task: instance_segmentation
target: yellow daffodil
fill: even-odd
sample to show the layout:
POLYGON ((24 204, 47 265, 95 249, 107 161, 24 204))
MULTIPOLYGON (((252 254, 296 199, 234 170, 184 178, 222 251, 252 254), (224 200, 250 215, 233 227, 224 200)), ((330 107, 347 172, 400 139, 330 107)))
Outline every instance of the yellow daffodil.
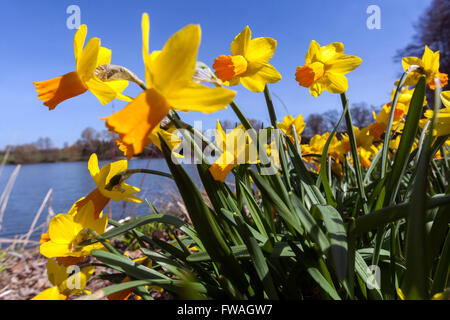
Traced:
MULTIPOLYGON (((367 150, 370 150, 373 142, 373 138, 374 137, 369 134, 370 130, 370 125, 360 130, 357 126, 353 126, 357 147, 357 148, 361 147, 367 150)), ((340 142, 340 150, 341 155, 345 155, 349 152, 351 148, 350 144, 349 137, 346 133, 342 135, 342 139, 340 142)))
POLYGON ((142 19, 143 43, 143 55, 146 71, 146 79, 147 89, 121 110, 106 118, 106 125, 108 129, 119 134, 119 141, 129 160, 135 154, 141 153, 144 147, 151 142, 150 134, 168 114, 171 109, 183 111, 197 111, 207 113, 211 113, 224 108, 234 100, 235 92, 221 87, 211 88, 197 83, 192 80, 196 67, 197 53, 200 42, 201 28, 197 25, 188 25, 173 35, 166 43, 161 51, 155 51, 150 55, 148 51, 149 19, 145 13, 142 19))
MULTIPOLYGON (((373 117, 374 115, 375 122, 369 125, 369 133, 373 138, 377 140, 381 139, 381 136, 385 133, 391 109, 391 103, 383 106, 378 115, 373 112, 373 117)), ((398 103, 395 109, 394 113, 394 117, 392 125, 391 131, 401 130, 403 128, 404 124, 401 122, 409 107, 409 105, 401 104, 403 103, 398 103)))
POLYGON ((114 185, 111 190, 105 189, 112 177, 128 169, 128 160, 120 160, 106 165, 99 169, 98 158, 95 153, 91 155, 88 164, 88 168, 97 188, 84 198, 77 201, 76 206, 81 207, 90 201, 94 204, 94 216, 97 218, 110 199, 117 201, 125 201, 139 203, 143 202, 143 200, 133 195, 141 190, 140 189, 129 185, 122 181, 118 184, 114 185))
POLYGON ((87 282, 93 274, 95 267, 91 266, 82 267, 76 271, 78 269, 73 269, 76 272, 72 274, 72 269, 68 269, 67 267, 59 264, 54 259, 49 259, 47 265, 47 273, 49 282, 54 286, 45 290, 33 298, 32 300, 66 300, 69 295, 78 294, 83 292, 87 282))
POLYGON ((52 110, 60 103, 65 100, 79 95, 89 90, 98 98, 103 105, 107 104, 115 98, 118 98, 125 101, 132 101, 129 97, 122 95, 123 90, 128 86, 128 81, 120 80, 105 82, 98 79, 95 75, 96 68, 100 65, 111 64, 111 50, 101 46, 100 38, 91 38, 85 47, 84 45, 87 33, 87 25, 81 25, 74 38, 74 49, 76 65, 76 71, 68 73, 62 76, 49 80, 38 82, 33 82, 38 92, 38 98, 43 101, 45 106, 52 110))
MULTIPOLYGON (((327 132, 322 135, 317 135, 313 136, 308 144, 301 145, 302 154, 309 154, 311 153, 322 154, 324 148, 327 140, 328 140, 330 134, 331 133, 327 132)), ((339 156, 339 152, 340 142, 335 135, 333 137, 328 148, 328 154, 335 158, 338 162, 339 156)), ((308 162, 313 158, 308 156, 303 158, 308 162)))
POLYGON ((439 73, 440 59, 440 55, 439 51, 434 52, 426 46, 421 60, 419 57, 406 57, 402 59, 402 65, 405 71, 412 65, 416 65, 420 67, 420 69, 409 73, 405 81, 405 85, 416 85, 422 74, 426 75, 426 82, 433 91, 436 88, 435 79, 437 76, 439 78, 441 83, 441 88, 448 84, 448 75, 444 73, 439 73))
POLYGON ((251 30, 247 25, 234 39, 231 45, 231 55, 222 55, 215 59, 213 66, 216 75, 225 85, 232 86, 242 83, 244 87, 253 92, 262 92, 267 83, 275 83, 281 80, 281 75, 268 61, 272 58, 275 52, 277 44, 275 39, 268 37, 262 37, 251 39, 251 30))
POLYGON ((283 122, 278 122, 278 126, 285 134, 289 136, 292 141, 295 141, 294 134, 294 127, 295 129, 295 134, 297 135, 299 142, 301 141, 301 137, 300 135, 303 131, 306 125, 303 119, 303 117, 301 114, 294 119, 292 116, 288 115, 284 117, 283 122))
POLYGON ((255 163, 249 157, 249 143, 250 137, 246 134, 244 126, 241 125, 232 130, 228 135, 222 128, 219 121, 217 121, 216 140, 217 145, 222 152, 218 159, 213 163, 209 169, 214 179, 220 181, 224 182, 230 171, 240 163, 255 163))
POLYGON ((91 250, 103 248, 102 244, 98 243, 78 248, 77 246, 82 242, 105 232, 108 221, 108 215, 106 214, 96 219, 94 216, 94 206, 91 200, 87 204, 81 207, 75 207, 70 214, 58 214, 50 221, 48 235, 49 240, 41 244, 40 249, 41 254, 48 258, 59 257, 84 257, 90 255, 91 250))
MULTIPOLYGON (((439 110, 434 128, 433 133, 438 136, 444 136, 450 134, 450 91, 445 91, 441 93, 442 104, 444 104, 445 108, 439 110)), ((429 120, 433 118, 433 110, 427 110, 425 113, 425 117, 429 120)))
POLYGON ((300 86, 307 87, 313 96, 317 97, 325 90, 332 93, 343 93, 347 91, 348 87, 348 80, 344 75, 352 71, 360 65, 362 61, 360 57, 344 54, 344 44, 335 42, 322 47, 315 41, 313 40, 306 55, 305 59, 306 65, 297 67, 295 76, 300 86))

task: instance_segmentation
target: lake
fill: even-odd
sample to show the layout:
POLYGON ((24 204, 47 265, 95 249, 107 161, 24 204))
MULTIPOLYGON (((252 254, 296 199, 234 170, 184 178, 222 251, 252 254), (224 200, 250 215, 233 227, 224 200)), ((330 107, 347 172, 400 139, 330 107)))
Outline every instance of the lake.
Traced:
MULTIPOLYGON (((13 238, 14 235, 27 233, 38 210, 49 189, 53 188, 52 207, 55 214, 67 212, 76 200, 90 193, 96 186, 88 171, 87 162, 63 162, 59 163, 53 163, 22 165, 7 204, 0 233, 0 238, 13 238)), ((126 182, 139 188, 145 175, 145 180, 140 193, 136 195, 142 199, 146 198, 154 204, 156 208, 161 208, 164 202, 173 200, 171 195, 178 193, 177 187, 171 179, 154 175, 135 174, 126 182)), ((166 172, 170 172, 164 159, 137 159, 129 161, 129 168, 147 168, 166 172)), ((134 203, 110 201, 112 218, 119 219, 129 215, 133 209, 134 203)), ((3 169, 0 179, 0 195, 4 188, 15 166, 7 165, 3 169)), ((185 168, 195 183, 201 186, 195 165, 186 165, 185 168)), ((149 206, 145 202, 137 205, 134 211, 136 215, 144 215, 149 213, 149 206)), ((47 215, 47 208, 44 209, 37 225, 45 222, 47 215)), ((34 234, 31 238, 35 240, 40 239, 40 232, 34 234)), ((100 167, 108 162, 99 162, 100 167)), ((109 212, 109 205, 104 212, 109 212)))

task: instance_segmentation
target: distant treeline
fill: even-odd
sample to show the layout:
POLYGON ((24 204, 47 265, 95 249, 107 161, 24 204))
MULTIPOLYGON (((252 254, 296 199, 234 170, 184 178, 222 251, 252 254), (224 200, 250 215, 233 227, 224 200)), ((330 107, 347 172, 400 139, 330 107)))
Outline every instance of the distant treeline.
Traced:
MULTIPOLYGON (((6 163, 11 164, 28 164, 33 163, 87 161, 92 153, 96 153, 101 160, 110 160, 123 157, 123 153, 118 148, 112 133, 106 130, 99 132, 92 128, 87 128, 81 133, 81 137, 74 144, 70 145, 66 143, 63 148, 56 148, 50 138, 39 138, 36 142, 14 146, 7 146, 4 151, 0 151, 0 164, 8 150, 10 151, 6 163)), ((342 110, 331 110, 320 114, 316 113, 311 114, 304 120, 306 124, 305 131, 301 134, 303 143, 308 143, 311 138, 317 134, 322 134, 333 129, 339 120, 342 110)), ((367 126, 371 122, 373 122, 373 111, 378 109, 364 103, 355 104, 350 108, 354 125, 360 128, 367 126)), ((138 158, 159 158, 163 157, 162 153, 155 145, 151 144, 145 148, 142 154, 137 155, 138 158)), ((228 120, 220 121, 224 130, 234 128, 236 124, 228 120)), ((265 126, 262 122, 254 119, 249 119, 253 126, 257 130, 265 126)), ((345 124, 342 124, 337 132, 345 132, 345 124)), ((295 117, 299 115, 294 113, 291 115, 295 117)))
MULTIPOLYGON (((0 164, 9 148, 9 154, 6 163, 11 164, 27 164, 34 163, 57 162, 87 161, 92 153, 96 153, 101 160, 108 160, 123 157, 123 153, 118 148, 111 133, 107 131, 98 132, 92 128, 87 128, 81 133, 81 138, 71 145, 66 142, 62 148, 56 148, 50 138, 39 138, 36 142, 13 146, 7 146, 4 150, 0 151, 0 164)), ((162 154, 157 147, 153 145, 149 145, 139 157, 151 157, 153 158, 162 157, 162 154)))

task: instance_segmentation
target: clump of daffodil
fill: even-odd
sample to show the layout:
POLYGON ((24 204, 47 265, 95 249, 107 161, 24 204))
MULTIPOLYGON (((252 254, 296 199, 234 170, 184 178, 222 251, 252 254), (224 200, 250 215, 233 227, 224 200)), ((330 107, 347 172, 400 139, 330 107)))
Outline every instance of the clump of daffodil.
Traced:
POLYGON ((76 272, 72 274, 72 270, 65 266, 58 264, 54 259, 49 259, 47 265, 47 273, 49 282, 54 286, 43 291, 39 294, 35 296, 32 300, 66 300, 69 295, 78 295, 84 293, 90 294, 90 291, 84 289, 88 280, 90 279, 94 272, 95 268, 94 266, 87 266, 79 268, 78 270, 72 269, 76 272))
POLYGON ((106 65, 111 63, 111 50, 101 46, 100 38, 93 38, 89 40, 86 46, 84 46, 87 33, 87 25, 81 25, 74 38, 74 49, 76 65, 76 71, 68 73, 59 77, 44 81, 34 82, 35 87, 38 92, 38 98, 43 101, 45 106, 52 110, 61 102, 70 98, 80 95, 88 90, 92 92, 100 101, 104 105, 116 98, 126 101, 130 101, 132 99, 122 94, 122 93, 128 85, 128 81, 120 80, 104 82, 97 78, 95 71, 99 65, 106 65))
MULTIPOLYGON (((327 140, 328 140, 330 134, 331 133, 327 132, 322 135, 317 134, 311 138, 309 144, 305 144, 301 145, 302 154, 322 154, 324 148, 327 140)), ((328 148, 328 154, 333 157, 337 161, 339 162, 340 142, 335 135, 333 137, 328 148)), ((308 162, 312 161, 312 157, 306 155, 303 159, 308 162)))
MULTIPOLYGON (((250 137, 246 133, 244 126, 240 125, 227 134, 222 128, 219 121, 217 121, 216 138, 216 143, 218 147, 222 152, 222 153, 209 169, 214 179, 220 181, 224 182, 230 171, 239 164, 246 163, 255 163, 257 159, 250 159, 249 146, 250 137)), ((256 154, 253 151, 251 155, 256 154)))
POLYGON ((82 258, 90 255, 91 250, 104 248, 101 243, 96 243, 82 247, 78 246, 84 241, 95 237, 100 234, 104 233, 108 222, 108 215, 105 214, 96 219, 94 215, 94 204, 90 201, 83 206, 74 206, 68 214, 59 214, 52 218, 49 224, 48 232, 46 236, 41 238, 40 253, 48 258, 58 258, 63 257, 82 258))
POLYGON ((110 199, 117 201, 124 201, 140 203, 144 201, 133 194, 140 192, 139 188, 127 184, 123 181, 115 185, 110 189, 106 188, 113 177, 122 172, 128 169, 128 160, 121 160, 108 164, 107 164, 100 169, 98 163, 98 158, 95 153, 91 155, 88 164, 88 169, 97 187, 88 195, 84 198, 80 199, 76 204, 78 206, 82 206, 91 200, 94 205, 94 216, 97 218, 110 199))
MULTIPOLYGON (((445 91, 441 93, 441 97, 444 108, 439 110, 434 128, 434 134, 438 136, 444 136, 450 134, 450 91, 445 91)), ((433 110, 427 110, 425 113, 425 117, 430 121, 433 117, 433 110)))
POLYGON ((275 83, 281 80, 281 75, 268 61, 272 58, 275 52, 277 44, 275 39, 268 37, 262 37, 251 39, 251 30, 247 25, 234 39, 231 45, 231 55, 222 55, 215 59, 213 66, 216 75, 226 86, 234 86, 240 83, 249 90, 255 92, 262 92, 267 83, 275 83))
POLYGON ((207 113, 211 113, 224 108, 234 100, 235 92, 221 87, 211 88, 195 82, 192 80, 196 70, 197 53, 200 42, 201 30, 198 25, 188 25, 169 38, 162 50, 149 54, 149 22, 148 15, 144 14, 142 20, 143 44, 143 55, 146 72, 146 83, 147 89, 121 110, 106 118, 106 125, 108 129, 119 134, 119 141, 128 159, 134 155, 142 152, 144 147, 152 142, 150 134, 168 114, 171 109, 183 111, 197 111, 207 113))
MULTIPOLYGON (((353 128, 355 135, 356 143, 358 148, 361 147, 367 150, 370 150, 372 145, 373 145, 373 136, 370 135, 370 125, 362 129, 357 128, 359 127, 353 126, 353 128)), ((346 134, 342 134, 342 138, 340 142, 341 154, 346 154, 350 151, 351 147, 350 145, 349 136, 346 134)))
POLYGON ((439 51, 434 52, 426 46, 421 60, 419 57, 406 57, 402 59, 402 65, 405 71, 409 69, 412 66, 418 66, 419 68, 409 73, 405 81, 404 85, 416 85, 422 74, 426 76, 426 82, 433 91, 436 87, 435 80, 436 77, 440 79, 441 85, 443 88, 448 82, 448 75, 444 73, 439 72, 440 61, 440 55, 439 51))
POLYGON ((344 44, 335 42, 322 47, 315 41, 313 40, 306 55, 305 59, 306 65, 297 67, 295 75, 299 85, 308 88, 312 96, 317 97, 325 90, 332 93, 343 93, 347 91, 348 87, 348 80, 344 75, 352 71, 360 65, 362 61, 360 57, 344 54, 344 44))
POLYGON ((301 141, 301 137, 300 135, 303 131, 306 125, 303 119, 303 117, 301 114, 295 118, 291 117, 293 116, 288 115, 284 117, 282 122, 278 122, 278 126, 280 130, 284 132, 294 143, 295 140, 295 135, 297 135, 299 143, 301 141))

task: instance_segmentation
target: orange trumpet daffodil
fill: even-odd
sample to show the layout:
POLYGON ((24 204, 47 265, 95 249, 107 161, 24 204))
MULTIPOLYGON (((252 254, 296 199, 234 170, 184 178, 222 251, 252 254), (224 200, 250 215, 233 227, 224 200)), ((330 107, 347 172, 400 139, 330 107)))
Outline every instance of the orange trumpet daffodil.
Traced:
POLYGON ((96 249, 102 249, 103 245, 99 242, 82 247, 78 247, 79 244, 88 239, 93 238, 97 235, 104 233, 108 222, 108 215, 106 214, 96 219, 94 216, 94 205, 90 200, 87 204, 81 207, 73 207, 69 214, 59 214, 52 218, 49 224, 48 240, 40 244, 40 253, 48 258, 69 257, 84 257, 90 255, 91 250, 96 249))
POLYGON ((272 38, 266 37, 262 37, 251 39, 251 30, 247 25, 234 39, 231 45, 231 55, 222 55, 215 59, 213 66, 216 75, 226 86, 234 86, 240 83, 249 90, 255 92, 262 92, 267 83, 275 83, 281 80, 281 75, 268 61, 272 58, 276 50, 277 42, 272 38))
POLYGON ((94 214, 97 219, 100 213, 111 199, 115 201, 123 201, 139 203, 143 202, 143 200, 133 195, 141 190, 139 188, 129 185, 122 181, 119 184, 115 185, 109 191, 106 187, 112 178, 116 175, 128 169, 128 164, 127 160, 121 160, 104 165, 100 170, 98 163, 98 158, 95 153, 91 155, 88 164, 88 169, 97 187, 88 195, 84 198, 78 200, 75 206, 82 207, 91 200, 94 205, 94 214))
POLYGON ((46 289, 32 299, 33 300, 66 300, 69 295, 83 293, 85 287, 88 281, 94 273, 95 267, 93 266, 88 266, 77 269, 73 269, 74 273, 72 273, 72 270, 63 265, 58 264, 55 260, 49 258, 47 265, 47 273, 49 282, 53 285, 53 287, 46 289))
POLYGON ((119 134, 119 143, 129 159, 134 155, 142 152, 144 147, 152 141, 150 135, 168 113, 172 109, 183 111, 196 111, 206 113, 211 113, 224 108, 234 100, 235 92, 221 87, 211 88, 197 83, 192 80, 196 69, 197 53, 200 42, 201 30, 198 25, 188 25, 173 35, 166 43, 162 50, 149 54, 148 49, 149 22, 148 15, 144 14, 142 20, 143 44, 143 55, 146 71, 146 79, 147 89, 120 111, 106 118, 106 125, 108 129, 119 134))
POLYGON ((448 82, 448 75, 444 73, 439 73, 440 61, 440 55, 439 51, 434 52, 426 46, 421 60, 419 57, 406 57, 402 59, 402 65, 405 71, 412 65, 416 65, 420 67, 420 69, 409 73, 405 81, 404 85, 416 85, 422 74, 426 75, 426 82, 433 91, 436 87, 435 80, 436 77, 440 78, 441 86, 442 87, 446 86, 448 82))
POLYGON ((306 65, 297 67, 295 76, 300 86, 308 87, 312 96, 317 97, 325 90, 332 93, 343 93, 347 91, 348 87, 348 81, 345 75, 358 67, 362 61, 360 57, 344 54, 344 44, 335 42, 322 47, 315 41, 313 40, 306 55, 305 59, 306 65))
POLYGON ((52 79, 38 82, 34 82, 38 94, 38 98, 43 101, 45 106, 52 110, 61 102, 70 98, 80 95, 88 90, 92 92, 100 101, 104 105, 116 98, 126 101, 130 101, 132 99, 122 94, 122 93, 128 85, 128 81, 120 80, 105 82, 98 79, 95 75, 96 68, 100 65, 111 64, 111 50, 100 46, 101 42, 99 38, 93 38, 89 40, 86 46, 84 46, 87 33, 87 25, 81 25, 74 38, 74 49, 76 65, 76 71, 68 73, 62 76, 52 79))

